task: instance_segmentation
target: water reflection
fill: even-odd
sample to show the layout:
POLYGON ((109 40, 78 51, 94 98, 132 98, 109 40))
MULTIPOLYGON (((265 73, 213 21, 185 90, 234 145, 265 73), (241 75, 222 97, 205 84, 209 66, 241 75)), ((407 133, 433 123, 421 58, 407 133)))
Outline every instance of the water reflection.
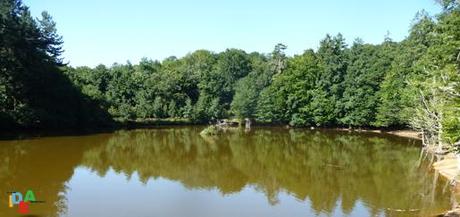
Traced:
MULTIPOLYGON (((327 131, 322 132, 316 131, 274 128, 261 128, 246 132, 242 130, 233 130, 217 138, 203 138, 198 135, 201 127, 182 127, 149 130, 121 131, 111 134, 76 137, 61 137, 16 141, 0 142, 0 188, 3 192, 31 188, 37 191, 37 197, 43 196, 48 203, 31 207, 34 214, 41 216, 59 215, 80 216, 94 215, 101 216, 123 216, 118 211, 137 206, 137 216, 149 216, 155 213, 164 216, 203 216, 199 209, 205 209, 212 216, 261 216, 306 216, 316 215, 339 216, 345 215, 400 216, 426 216, 440 212, 449 207, 449 192, 443 191, 444 183, 435 180, 420 163, 418 146, 409 144, 417 142, 398 138, 327 131), (172 201, 170 205, 153 206, 168 198, 172 201), (164 210, 193 210, 174 214, 164 210), (100 201, 106 199, 105 203, 96 205, 84 201, 100 201), (196 202, 196 198, 208 198, 205 204, 196 202), (210 210, 206 205, 212 203, 220 208, 210 210), (178 199, 181 207, 169 208, 178 199), (134 198, 153 202, 139 204, 134 198), (241 213, 232 213, 232 209, 239 209, 241 213), (105 207, 106 212, 95 212, 105 207), (99 192, 99 196, 90 193, 99 192)), ((0 205, 0 216, 14 215, 14 209, 7 209, 7 201, 3 199, 0 205)))

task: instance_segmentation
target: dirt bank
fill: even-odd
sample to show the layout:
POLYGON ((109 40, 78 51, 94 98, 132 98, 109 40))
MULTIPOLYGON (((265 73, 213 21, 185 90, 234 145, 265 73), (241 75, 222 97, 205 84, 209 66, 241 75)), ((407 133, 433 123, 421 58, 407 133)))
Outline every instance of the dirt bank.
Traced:
POLYGON ((421 133, 418 132, 414 130, 409 129, 399 130, 395 130, 375 129, 363 129, 341 128, 335 128, 335 129, 340 131, 359 132, 367 132, 376 133, 389 134, 407 138, 409 138, 421 140, 421 133))
POLYGON ((413 130, 397 130, 395 131, 389 131, 385 132, 385 131, 382 133, 386 133, 398 136, 409 138, 417 139, 421 140, 421 133, 418 132, 413 130))

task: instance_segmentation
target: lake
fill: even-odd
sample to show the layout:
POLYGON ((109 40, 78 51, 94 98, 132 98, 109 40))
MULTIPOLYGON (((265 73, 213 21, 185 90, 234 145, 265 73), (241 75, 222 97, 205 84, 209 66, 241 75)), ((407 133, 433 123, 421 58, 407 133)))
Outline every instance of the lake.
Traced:
POLYGON ((45 202, 29 204, 29 216, 110 217, 122 217, 126 216, 141 217, 155 216, 162 217, 249 217, 360 216, 430 216, 444 212, 450 208, 450 190, 445 182, 427 168, 431 156, 421 155, 421 145, 419 141, 380 134, 343 132, 331 130, 288 129, 279 127, 257 127, 247 132, 242 129, 232 129, 217 137, 200 137, 202 126, 187 127, 167 127, 78 136, 54 136, 17 140, 0 140, 0 189, 2 193, 0 208, 0 217, 18 216, 17 207, 8 208, 8 191, 24 192, 31 189, 37 199, 45 202))

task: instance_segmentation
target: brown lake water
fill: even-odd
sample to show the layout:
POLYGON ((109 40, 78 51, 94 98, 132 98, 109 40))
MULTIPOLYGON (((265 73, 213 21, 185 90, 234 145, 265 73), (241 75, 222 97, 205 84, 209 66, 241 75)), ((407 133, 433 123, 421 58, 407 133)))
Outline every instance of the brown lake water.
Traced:
POLYGON ((120 131, 112 133, 78 136, 61 136, 14 140, 0 140, 0 217, 19 216, 17 206, 9 208, 8 192, 16 191, 25 193, 30 188, 37 199, 45 203, 32 203, 26 216, 113 217, 259 217, 350 216, 430 216, 441 213, 450 208, 450 192, 445 182, 426 168, 430 158, 420 154, 421 147, 418 141, 403 138, 373 134, 340 132, 331 130, 317 131, 271 127, 254 128, 249 133, 242 130, 230 130, 216 138, 203 138, 198 134, 204 127, 172 127, 166 128, 120 131))

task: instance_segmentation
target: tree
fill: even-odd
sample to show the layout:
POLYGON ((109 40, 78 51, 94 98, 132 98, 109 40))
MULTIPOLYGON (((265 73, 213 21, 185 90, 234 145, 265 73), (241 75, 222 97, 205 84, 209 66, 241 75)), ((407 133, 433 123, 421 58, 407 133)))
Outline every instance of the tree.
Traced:
POLYGON ((334 110, 329 112, 333 112, 330 114, 328 114, 324 117, 330 117, 331 119, 326 121, 325 120, 326 124, 334 124, 338 122, 338 118, 342 116, 342 110, 341 105, 337 103, 343 96, 344 87, 343 83, 347 68, 347 47, 345 40, 341 34, 336 35, 338 36, 332 37, 328 34, 325 39, 320 42, 320 46, 318 50, 318 55, 320 58, 321 62, 319 63, 324 70, 318 83, 319 86, 325 94, 327 99, 333 104, 334 110))
POLYGON ((251 53, 250 55, 251 65, 253 70, 245 77, 238 81, 235 87, 235 94, 231 106, 232 113, 236 115, 239 119, 250 118, 255 118, 257 109, 257 105, 259 98, 260 94, 264 88, 271 84, 272 77, 276 71, 270 65, 269 60, 265 56, 258 53, 251 53))
POLYGON ((340 103, 343 111, 343 117, 340 118, 340 123, 349 126, 370 126, 375 122, 377 105, 378 105, 378 93, 385 74, 389 69, 393 60, 393 51, 394 43, 389 40, 381 45, 376 46, 374 45, 364 44, 361 39, 356 39, 349 53, 349 61, 346 75, 344 81, 344 93, 340 103))
POLYGON ((460 46, 460 7, 456 4, 438 16, 438 21, 432 31, 431 44, 424 55, 415 63, 421 72, 420 76, 412 78, 411 83, 412 89, 417 90, 419 99, 418 103, 416 107, 420 114, 414 116, 411 120, 412 125, 419 128, 423 132, 428 145, 437 145, 439 149, 450 145, 458 141, 460 133, 460 122, 458 119, 458 96, 456 91, 460 80, 458 55, 460 46), (428 125, 420 124, 421 120, 432 124, 428 125))
POLYGON ((278 74, 275 76, 272 84, 262 92, 259 102, 258 109, 258 117, 265 121, 269 121, 288 122, 292 125, 299 126, 314 125, 314 117, 312 113, 313 109, 310 104, 314 97, 313 92, 315 90, 319 74, 321 70, 318 66, 318 58, 312 50, 308 50, 302 55, 296 56, 288 61, 286 70, 282 74, 278 74))
POLYGON ((67 128, 90 124, 94 126, 108 122, 106 113, 98 107, 97 103, 82 95, 62 72, 62 38, 56 33, 56 24, 47 12, 43 12, 41 19, 36 20, 31 16, 27 7, 18 0, 2 0, 0 5, 0 91, 2 104, 0 106, 0 127, 8 129, 21 128, 67 128))
POLYGON ((272 70, 276 73, 278 74, 282 72, 286 67, 286 62, 287 58, 285 52, 284 52, 287 48, 287 46, 283 44, 279 43, 278 43, 271 54, 271 59, 270 63, 272 66, 272 70))
POLYGON ((447 11, 453 10, 459 7, 460 3, 458 0, 436 0, 443 8, 446 12, 447 11))
POLYGON ((131 119, 134 117, 135 111, 135 96, 138 89, 139 91, 139 84, 134 81, 134 67, 129 63, 125 65, 116 64, 112 67, 111 74, 112 79, 111 79, 108 85, 108 90, 106 94, 107 100, 109 102, 110 106, 109 110, 110 114, 117 118, 124 120, 131 119))
POLYGON ((432 43, 432 32, 435 24, 431 17, 426 12, 422 12, 417 14, 411 29, 409 37, 396 46, 392 64, 385 76, 379 91, 379 103, 377 109, 377 113, 375 125, 384 127, 393 126, 407 126, 412 113, 411 109, 415 107, 414 103, 416 100, 417 91, 410 87, 410 80, 419 75, 421 70, 415 67, 416 63, 426 52, 432 43))
POLYGON ((201 120, 206 119, 213 119, 228 116, 231 103, 234 95, 236 82, 241 78, 246 76, 251 70, 251 65, 248 56, 244 51, 235 49, 229 49, 218 55, 216 62, 211 71, 205 71, 200 77, 200 82, 198 85, 200 92, 200 97, 197 103, 196 110, 196 118, 201 120))
POLYGON ((40 27, 41 41, 46 48, 45 50, 54 63, 61 65, 63 60, 60 56, 64 52, 62 47, 63 41, 62 36, 57 34, 56 23, 52 19, 51 15, 47 11, 43 11, 41 15, 43 17, 37 21, 40 27))

